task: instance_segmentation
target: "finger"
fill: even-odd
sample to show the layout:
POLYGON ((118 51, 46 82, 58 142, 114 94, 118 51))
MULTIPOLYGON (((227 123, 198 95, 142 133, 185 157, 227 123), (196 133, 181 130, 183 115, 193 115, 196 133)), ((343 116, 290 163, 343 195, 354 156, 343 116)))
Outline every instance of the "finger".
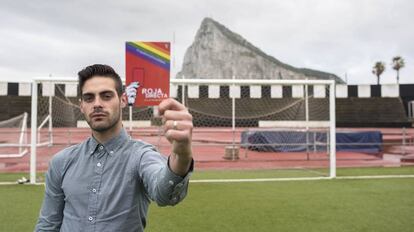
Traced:
POLYGON ((186 107, 177 101, 171 98, 167 98, 169 99, 164 99, 159 105, 159 111, 160 115, 163 115, 165 111, 170 110, 175 110, 177 111, 186 110, 186 107))
POLYGON ((189 143, 191 136, 191 132, 188 130, 169 130, 165 133, 165 137, 171 142, 175 141, 179 143, 189 143))
POLYGON ((169 120, 177 120, 177 121, 181 120, 185 120, 192 121, 192 116, 189 112, 185 111, 180 111, 168 110, 164 112, 163 118, 165 118, 165 122, 169 120))
POLYGON ((164 131, 165 133, 169 130, 192 130, 193 126, 193 123, 190 121, 184 121, 169 120, 165 123, 164 127, 164 131), (174 129, 174 126, 174 121, 176 122, 176 125, 174 129))

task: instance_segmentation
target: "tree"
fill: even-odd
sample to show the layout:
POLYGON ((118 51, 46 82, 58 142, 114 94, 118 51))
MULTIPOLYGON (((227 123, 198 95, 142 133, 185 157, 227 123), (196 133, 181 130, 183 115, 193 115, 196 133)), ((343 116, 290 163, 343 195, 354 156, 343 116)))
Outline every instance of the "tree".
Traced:
POLYGON ((393 69, 397 71, 397 84, 399 84, 399 70, 405 66, 405 64, 404 60, 401 56, 397 56, 392 59, 392 63, 393 69))
POLYGON ((380 79, 380 77, 385 70, 385 63, 380 61, 377 61, 373 67, 372 72, 373 74, 377 76, 377 85, 379 85, 380 79))

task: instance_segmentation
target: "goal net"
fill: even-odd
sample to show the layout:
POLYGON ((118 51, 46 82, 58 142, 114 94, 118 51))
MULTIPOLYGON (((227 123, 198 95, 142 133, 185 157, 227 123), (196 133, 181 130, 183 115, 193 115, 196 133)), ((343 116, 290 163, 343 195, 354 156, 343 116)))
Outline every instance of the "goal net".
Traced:
MULTIPOLYGON (((170 95, 185 105, 193 116, 194 127, 192 144, 198 168, 203 169, 219 168, 227 165, 231 169, 265 169, 295 170, 293 174, 286 174, 287 177, 315 176, 328 178, 335 177, 335 118, 334 81, 312 80, 235 80, 186 79, 171 79, 170 95)), ((31 164, 31 181, 35 175, 37 167, 45 167, 52 156, 65 147, 79 143, 90 135, 90 130, 79 108, 78 84, 75 78, 37 79, 32 87, 32 113, 32 120, 37 124, 31 125, 37 136, 31 140, 39 144, 54 144, 50 147, 32 147, 31 164)), ((133 138, 141 139, 156 146, 164 154, 170 154, 170 144, 163 136, 161 121, 157 113, 157 107, 141 107, 137 108, 124 108, 122 116, 124 126, 133 138)))
POLYGON ((10 158, 21 157, 28 153, 27 145, 28 147, 27 138, 28 134, 27 133, 27 119, 28 115, 26 112, 22 114, 9 119, 8 120, 0 121, 0 158, 10 158))

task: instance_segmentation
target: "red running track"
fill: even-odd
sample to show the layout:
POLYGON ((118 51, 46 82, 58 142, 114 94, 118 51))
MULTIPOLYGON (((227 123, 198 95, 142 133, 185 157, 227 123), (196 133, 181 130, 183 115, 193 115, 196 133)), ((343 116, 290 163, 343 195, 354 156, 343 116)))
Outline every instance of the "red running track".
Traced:
MULTIPOLYGON (((196 169, 200 170, 217 169, 276 169, 299 168, 321 168, 328 167, 329 163, 329 158, 326 153, 316 153, 290 152, 286 153, 276 152, 260 152, 252 151, 241 148, 239 151, 239 159, 233 160, 224 159, 225 147, 230 145, 234 142, 240 144, 241 133, 247 129, 239 128, 234 132, 226 128, 195 128, 193 132, 193 149, 196 169)), ((90 135, 90 129, 70 128, 55 128, 53 134, 54 145, 49 147, 37 147, 37 170, 42 172, 47 170, 48 162, 55 153, 64 148, 78 143, 82 141, 90 135)), ((344 152, 337 152, 337 158, 336 162, 338 167, 358 167, 397 166, 402 165, 394 160, 384 160, 381 154, 371 154, 344 152)), ((163 136, 159 136, 160 130, 156 127, 134 129, 130 134, 135 139, 140 139, 149 143, 156 145, 163 154, 168 155, 170 147, 169 143, 163 136)), ((0 172, 29 172, 30 152, 24 156, 20 158, 0 158, 0 172)), ((395 141, 401 137, 402 130, 393 128, 351 128, 338 128, 337 131, 356 131, 379 130, 383 131, 384 137, 388 136, 395 141)), ((9 142, 12 133, 3 129, 0 133, 0 142, 4 143, 9 142)), ((0 148, 0 153, 3 154, 17 151, 17 148, 0 148)), ((414 129, 405 130, 406 136, 414 136, 414 129)), ((47 135, 42 133, 43 139, 47 135)), ((251 128, 248 130, 255 130, 255 128, 251 128)))

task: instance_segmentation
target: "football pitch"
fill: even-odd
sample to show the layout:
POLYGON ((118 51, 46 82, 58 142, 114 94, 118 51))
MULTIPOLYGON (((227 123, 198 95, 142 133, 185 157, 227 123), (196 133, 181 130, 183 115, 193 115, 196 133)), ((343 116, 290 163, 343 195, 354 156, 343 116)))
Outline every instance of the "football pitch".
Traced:
MULTIPOLYGON (((147 231, 301 231, 403 231, 413 231, 414 225, 414 178, 349 179, 292 181, 222 182, 190 182, 188 197, 180 204, 174 207, 167 207, 161 208, 152 203, 149 213, 147 231)), ((32 231, 37 219, 43 196, 44 185, 0 185, 0 231, 32 231)), ((224 176, 229 179, 266 178, 283 177, 287 175, 285 171, 273 170, 262 170, 258 171, 202 171, 194 173, 192 180, 214 180, 224 176)), ((338 177, 351 176, 390 175, 414 175, 414 167, 402 168, 356 168, 338 169, 338 177)), ((22 174, 0 174, 0 182, 16 180, 22 174)))

